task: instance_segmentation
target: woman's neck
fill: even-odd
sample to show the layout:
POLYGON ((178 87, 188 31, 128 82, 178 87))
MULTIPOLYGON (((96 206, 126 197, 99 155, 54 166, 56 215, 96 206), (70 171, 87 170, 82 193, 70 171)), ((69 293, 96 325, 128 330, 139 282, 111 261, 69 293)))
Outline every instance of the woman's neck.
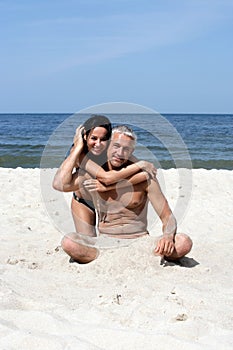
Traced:
POLYGON ((101 155, 97 156, 93 155, 90 151, 87 156, 88 156, 89 160, 90 159, 99 165, 102 166, 106 163, 106 155, 105 153, 101 155))

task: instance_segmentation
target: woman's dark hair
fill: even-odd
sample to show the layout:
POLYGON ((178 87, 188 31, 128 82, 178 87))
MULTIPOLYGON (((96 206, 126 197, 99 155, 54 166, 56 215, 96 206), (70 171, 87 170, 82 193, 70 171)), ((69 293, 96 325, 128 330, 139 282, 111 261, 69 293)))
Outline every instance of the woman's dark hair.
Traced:
POLYGON ((112 126, 110 120, 106 117, 102 115, 93 115, 83 123, 84 130, 87 138, 92 129, 93 129, 97 127, 102 127, 106 129, 107 131, 106 138, 109 139, 110 139, 112 131, 112 126))
MULTIPOLYGON (((97 127, 101 127, 105 128, 107 132, 106 137, 107 140, 109 140, 111 136, 112 132, 112 126, 110 121, 106 116, 94 114, 95 115, 93 115, 83 123, 84 131, 83 133, 85 133, 87 138, 93 129, 97 127)), ((84 141, 84 147, 85 154, 87 151, 87 146, 85 140, 84 141)))

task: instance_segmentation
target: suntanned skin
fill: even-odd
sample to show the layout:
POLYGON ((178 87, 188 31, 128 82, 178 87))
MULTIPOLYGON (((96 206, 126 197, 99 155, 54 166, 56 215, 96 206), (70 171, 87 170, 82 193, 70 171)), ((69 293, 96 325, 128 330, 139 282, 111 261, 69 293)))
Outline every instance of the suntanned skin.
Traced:
MULTIPOLYGON (((55 175, 53 182, 53 186, 56 190, 65 192, 78 191, 79 187, 79 172, 73 172, 74 168, 80 167, 87 172, 93 177, 97 179, 106 186, 114 184, 123 179, 126 179, 144 169, 152 178, 156 177, 156 170, 153 165, 153 164, 146 161, 138 161, 133 164, 132 162, 127 164, 129 166, 122 167, 121 169, 106 171, 97 162, 101 153, 93 152, 99 144, 101 147, 102 152, 108 147, 108 143, 104 138, 107 131, 102 127, 95 127, 90 133, 88 137, 87 142, 89 153, 95 156, 96 162, 92 160, 86 155, 83 152, 84 143, 81 134, 83 128, 79 127, 76 132, 75 142, 70 154, 61 165, 55 175), (93 136, 96 141, 89 141, 93 136)), ((137 182, 136 177, 134 183, 141 182, 141 177, 139 177, 140 181, 137 182)))
MULTIPOLYGON (((83 128, 78 126, 74 140, 74 145, 69 155, 60 166, 53 180, 53 187, 57 190, 67 192, 71 191, 75 192, 77 196, 85 199, 86 200, 93 200, 89 193, 83 189, 82 180, 82 169, 74 172, 74 168, 78 168, 80 166, 84 171, 89 173, 100 181, 102 182, 103 190, 115 187, 114 183, 121 181, 121 187, 127 186, 128 182, 122 179, 128 179, 132 184, 142 182, 149 178, 149 176, 156 177, 156 170, 152 164, 145 161, 138 161, 136 164, 128 163, 129 166, 122 168, 122 171, 105 171, 97 162, 100 161, 102 153, 106 150, 108 143, 106 139, 107 130, 103 127, 96 127, 89 133, 88 137, 84 136, 89 150, 89 156, 85 155, 83 151, 84 145, 82 135, 83 128), (145 171, 140 172, 140 169, 147 169, 145 171), (90 155, 96 162, 90 159, 90 155)), ((71 207, 72 214, 76 231, 91 236, 95 236, 96 234, 95 230, 96 218, 95 212, 72 198, 71 207)))
MULTIPOLYGON (((153 253, 168 257, 174 260, 186 255, 191 249, 192 245, 192 241, 187 235, 181 234, 176 234, 177 225, 174 217, 166 199, 161 190, 157 180, 151 180, 148 185, 148 181, 125 188, 112 189, 108 191, 101 192, 101 184, 95 179, 88 179, 82 183, 86 189, 92 194, 93 200, 99 213, 100 222, 99 227, 100 234, 106 234, 123 238, 135 238, 143 235, 148 234, 146 224, 148 199, 150 201, 155 211, 161 219, 163 226, 163 235, 159 240, 153 253)), ((128 165, 128 160, 133 151, 132 140, 129 136, 123 134, 115 133, 112 137, 108 151, 108 164, 109 168, 117 171, 128 165)), ((92 261, 98 256, 98 249, 85 246, 74 241, 72 236, 66 235, 62 242, 62 246, 66 253, 78 262, 85 263, 92 261)))

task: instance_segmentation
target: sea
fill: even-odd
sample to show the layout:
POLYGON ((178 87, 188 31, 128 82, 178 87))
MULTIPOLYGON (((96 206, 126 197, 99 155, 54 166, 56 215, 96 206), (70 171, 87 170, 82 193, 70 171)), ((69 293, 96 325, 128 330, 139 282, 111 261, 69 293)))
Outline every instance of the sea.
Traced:
MULTIPOLYGON (((137 147, 135 153, 137 158, 154 162, 157 168, 162 168, 166 169, 179 167, 213 169, 233 169, 233 114, 152 114, 107 114, 113 125, 125 124, 132 128, 137 135, 137 147)), ((56 113, 31 114, 0 114, 0 167, 7 168, 50 168, 59 167, 66 155, 72 143, 76 128, 86 120, 90 115, 86 114, 56 113)))

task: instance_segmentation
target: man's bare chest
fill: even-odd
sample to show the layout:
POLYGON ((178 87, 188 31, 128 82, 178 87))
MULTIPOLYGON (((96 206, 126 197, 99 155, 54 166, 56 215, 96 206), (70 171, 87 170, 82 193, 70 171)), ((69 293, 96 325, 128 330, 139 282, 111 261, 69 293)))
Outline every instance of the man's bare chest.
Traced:
POLYGON ((102 200, 104 200, 106 205, 110 207, 114 206, 116 208, 124 207, 125 208, 131 209, 136 208, 140 206, 145 203, 147 197, 146 196, 145 188, 144 184, 140 184, 140 186, 136 185, 131 187, 124 188, 120 188, 100 194, 102 200))

